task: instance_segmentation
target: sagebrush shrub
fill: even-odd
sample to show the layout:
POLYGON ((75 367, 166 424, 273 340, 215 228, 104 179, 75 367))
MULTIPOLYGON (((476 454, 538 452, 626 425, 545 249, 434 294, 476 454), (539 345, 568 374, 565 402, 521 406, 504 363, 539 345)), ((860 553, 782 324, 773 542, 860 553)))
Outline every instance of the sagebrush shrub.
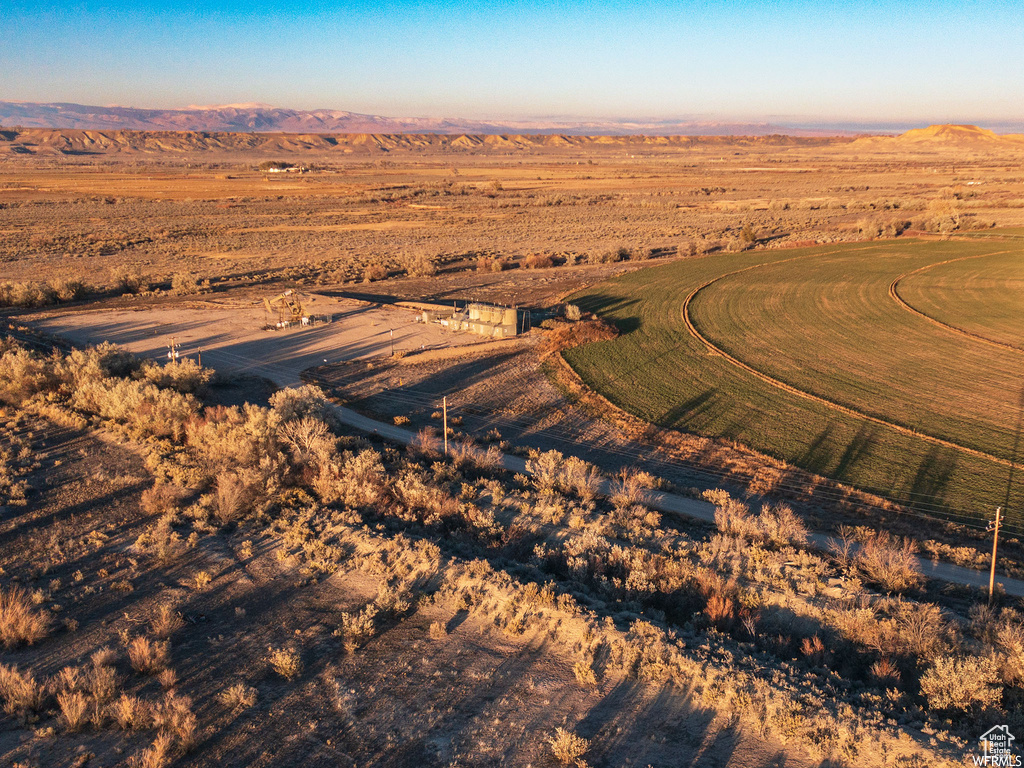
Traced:
POLYGON ((264 459, 281 456, 280 434, 281 416, 275 411, 247 404, 243 408, 216 406, 206 408, 201 415, 189 419, 185 429, 186 444, 205 462, 209 474, 214 475, 220 472, 238 468, 251 469, 259 467, 264 459))
POLYGON ((187 752, 195 745, 196 718, 191 709, 192 703, 190 698, 168 692, 161 701, 152 710, 153 723, 162 732, 172 737, 180 750, 187 752))
POLYGON ((286 422, 308 417, 317 419, 326 423, 331 426, 338 425, 334 409, 323 390, 315 385, 306 384, 296 388, 291 387, 280 390, 272 395, 269 402, 271 407, 282 420, 286 422))
POLYGON ((16 347, 0 353, 0 399, 16 406, 37 393, 50 390, 57 386, 57 378, 52 365, 46 360, 20 347, 16 347))
POLYGON ((540 454, 526 462, 526 471, 532 475, 533 483, 539 492, 546 495, 553 494, 558 488, 564 457, 559 451, 551 450, 540 454))
POLYGON ((167 483, 158 482, 141 494, 141 505, 145 513, 156 516, 162 516, 176 511, 181 503, 184 493, 180 487, 167 483))
POLYGON ((165 641, 153 641, 143 635, 133 639, 128 646, 128 652, 130 663, 135 670, 146 675, 154 675, 165 668, 169 660, 170 645, 165 641))
POLYGON ((912 540, 893 536, 884 531, 874 532, 860 528, 859 547, 854 556, 854 562, 867 578, 889 592, 903 592, 920 587, 924 579, 915 555, 916 546, 912 540))
POLYGON ((45 699, 45 687, 37 681, 31 671, 19 672, 16 666, 11 666, 0 664, 0 699, 7 714, 24 716, 28 713, 41 709, 45 699))
POLYGON ((110 705, 110 713, 113 719, 122 730, 141 730, 149 727, 152 717, 150 705, 139 697, 126 694, 122 694, 119 698, 110 705))
POLYGON ((597 677, 591 664, 585 661, 575 662, 573 669, 574 675, 581 685, 593 687, 597 687, 597 677))
POLYGON ((995 706, 1001 702, 1003 692, 995 662, 991 659, 968 656, 943 656, 936 659, 933 666, 922 675, 920 682, 922 694, 926 697, 929 708, 937 710, 953 710, 966 711, 978 706, 982 707, 995 706))
POLYGON ((355 613, 343 612, 341 616, 341 625, 340 630, 343 636, 345 648, 348 652, 353 652, 370 640, 376 634, 376 618, 379 612, 378 606, 372 603, 366 606, 360 611, 355 613))
POLYGON ((0 643, 6 649, 12 649, 23 644, 32 645, 47 636, 50 624, 50 620, 48 614, 34 606, 30 596, 26 590, 18 585, 5 590, 0 588, 0 643))
POLYGON ((527 269, 532 269, 549 268, 554 266, 554 261, 550 256, 543 254, 529 254, 524 261, 524 267, 527 269))
POLYGON ((70 732, 80 731, 88 720, 88 711, 89 703, 88 699, 84 694, 74 691, 67 691, 57 694, 56 698, 60 712, 60 719, 66 729, 70 732))
POLYGON ((300 675, 303 667, 301 658, 296 650, 289 648, 271 648, 269 653, 268 662, 276 673, 288 680, 294 679, 300 675))
POLYGON ((549 737, 548 742, 556 759, 563 765, 572 765, 577 763, 590 748, 590 741, 562 728, 558 727, 553 736, 549 737))
POLYGON ((190 272, 179 272, 172 275, 171 288, 172 292, 177 295, 191 295, 200 293, 200 281, 198 277, 190 272))
POLYGON ((198 363, 188 358, 182 358, 162 364, 148 362, 144 364, 141 370, 142 376, 147 380, 164 389, 171 389, 180 393, 199 394, 205 392, 214 374, 214 369, 200 367, 198 363))
POLYGON ((237 712, 250 707, 256 703, 257 697, 257 692, 255 688, 241 683, 237 683, 222 691, 218 696, 219 701, 225 706, 231 710, 237 712))
POLYGON ((157 607, 156 613, 151 621, 151 629, 156 637, 162 639, 166 639, 179 630, 184 626, 184 622, 181 617, 170 604, 164 603, 157 607))
POLYGON ((73 406, 80 410, 95 414, 124 426, 130 435, 140 438, 151 437, 164 437, 179 441, 185 432, 185 424, 198 413, 199 405, 194 396, 160 388, 152 383, 120 379, 106 379, 84 382, 74 392, 71 399, 73 406))

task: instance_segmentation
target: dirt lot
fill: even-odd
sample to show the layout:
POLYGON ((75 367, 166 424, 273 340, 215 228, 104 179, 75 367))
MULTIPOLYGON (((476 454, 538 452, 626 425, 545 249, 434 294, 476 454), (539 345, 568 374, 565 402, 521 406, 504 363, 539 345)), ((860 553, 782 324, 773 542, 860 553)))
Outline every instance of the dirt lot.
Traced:
POLYGON ((267 377, 282 387, 299 383, 299 373, 306 368, 328 362, 390 355, 393 341, 395 353, 479 343, 480 338, 469 334, 446 333, 439 326, 420 323, 416 311, 323 296, 315 303, 316 311, 332 315, 333 322, 267 331, 268 315, 261 302, 182 302, 175 306, 141 306, 133 310, 51 311, 20 317, 40 330, 65 337, 77 343, 92 344, 109 341, 142 356, 154 359, 166 358, 172 338, 179 347, 180 354, 194 359, 201 353, 203 364, 225 374, 243 373, 267 377))

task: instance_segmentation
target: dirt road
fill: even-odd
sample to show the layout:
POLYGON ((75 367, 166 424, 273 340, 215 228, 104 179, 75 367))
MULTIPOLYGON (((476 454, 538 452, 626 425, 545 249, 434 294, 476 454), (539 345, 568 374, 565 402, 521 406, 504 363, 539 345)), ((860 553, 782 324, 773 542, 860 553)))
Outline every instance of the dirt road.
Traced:
MULTIPOLYGON (((707 523, 714 524, 714 506, 709 503, 680 495, 657 491, 646 491, 642 503, 661 512, 685 516, 707 523)), ((923 573, 928 578, 978 588, 988 588, 988 574, 959 566, 918 558, 918 562, 923 573)), ((393 425, 371 419, 347 408, 336 406, 336 411, 342 422, 348 426, 406 445, 412 442, 414 435, 412 431, 393 425)), ((1024 581, 997 575, 996 582, 1010 595, 1024 598, 1024 581)), ((525 460, 519 457, 502 454, 502 466, 509 471, 529 474, 525 460)), ((810 534, 811 546, 822 551, 828 551, 832 545, 840 543, 835 537, 819 534, 810 534)), ((611 489, 610 481, 604 480, 600 493, 607 495, 611 489)))

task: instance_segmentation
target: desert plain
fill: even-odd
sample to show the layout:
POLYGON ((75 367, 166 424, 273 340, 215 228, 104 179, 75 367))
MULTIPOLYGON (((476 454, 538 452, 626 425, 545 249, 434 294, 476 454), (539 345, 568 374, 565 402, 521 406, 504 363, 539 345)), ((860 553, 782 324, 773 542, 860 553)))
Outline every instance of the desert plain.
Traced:
POLYGON ((938 126, 895 137, 644 137, 234 134, 0 129, 0 300, 6 320, 0 358, 0 646, 0 756, 9 765, 958 765, 989 726, 1023 724, 1024 632, 1016 589, 1021 572, 1021 327, 1015 320, 1024 299, 1024 140, 967 126, 938 126), (527 332, 496 342, 422 322, 422 309, 472 302, 510 306, 531 319, 527 332), (289 292, 315 304, 332 322, 280 329, 265 301, 289 292), (1005 506, 995 599, 987 599, 988 519, 1005 506))

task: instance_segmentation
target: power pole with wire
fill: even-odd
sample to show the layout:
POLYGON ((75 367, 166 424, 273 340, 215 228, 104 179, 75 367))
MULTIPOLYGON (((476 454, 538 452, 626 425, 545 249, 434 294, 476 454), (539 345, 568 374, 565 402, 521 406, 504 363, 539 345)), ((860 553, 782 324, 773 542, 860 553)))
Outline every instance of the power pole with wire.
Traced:
POLYGON ((989 523, 988 530, 993 532, 993 544, 989 588, 989 604, 991 605, 994 599, 994 589, 997 554, 998 537, 1001 521, 1001 515, 1002 507, 997 507, 994 522, 989 523))
POLYGON ((447 415, 447 399, 445 395, 443 398, 443 420, 444 442, 444 453, 446 457, 448 454, 448 438, 447 415))

